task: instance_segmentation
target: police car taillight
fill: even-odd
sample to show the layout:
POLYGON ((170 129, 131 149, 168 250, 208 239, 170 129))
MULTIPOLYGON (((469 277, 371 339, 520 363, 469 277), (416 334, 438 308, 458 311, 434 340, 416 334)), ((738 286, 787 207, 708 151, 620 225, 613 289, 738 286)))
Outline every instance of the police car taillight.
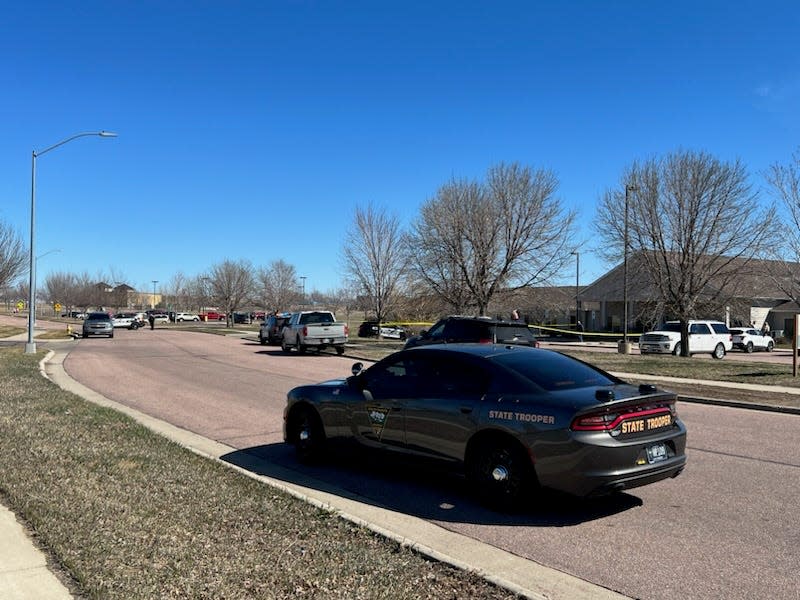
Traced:
POLYGON ((582 431, 602 431, 609 430, 613 425, 618 416, 616 413, 603 413, 601 414, 585 415, 574 419, 571 425, 571 430, 582 431))

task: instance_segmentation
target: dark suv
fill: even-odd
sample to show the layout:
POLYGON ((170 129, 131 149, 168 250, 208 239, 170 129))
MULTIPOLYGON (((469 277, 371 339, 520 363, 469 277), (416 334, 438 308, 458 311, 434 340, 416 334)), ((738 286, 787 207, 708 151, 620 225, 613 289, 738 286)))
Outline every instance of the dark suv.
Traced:
POLYGON ((526 324, 520 321, 506 321, 482 317, 451 316, 440 319, 428 330, 424 330, 417 336, 410 337, 406 342, 404 349, 425 345, 447 343, 481 343, 514 344, 538 347, 539 343, 526 324))

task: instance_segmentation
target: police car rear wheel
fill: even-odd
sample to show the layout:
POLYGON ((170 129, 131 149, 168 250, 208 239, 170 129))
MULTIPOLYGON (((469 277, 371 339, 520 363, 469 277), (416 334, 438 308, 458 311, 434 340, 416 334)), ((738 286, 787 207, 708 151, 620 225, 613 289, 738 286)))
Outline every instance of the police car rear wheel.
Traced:
POLYGON ((504 441, 485 441, 475 450, 468 466, 468 473, 481 502, 492 508, 506 511, 518 508, 524 496, 531 491, 533 479, 530 465, 522 449, 504 441))

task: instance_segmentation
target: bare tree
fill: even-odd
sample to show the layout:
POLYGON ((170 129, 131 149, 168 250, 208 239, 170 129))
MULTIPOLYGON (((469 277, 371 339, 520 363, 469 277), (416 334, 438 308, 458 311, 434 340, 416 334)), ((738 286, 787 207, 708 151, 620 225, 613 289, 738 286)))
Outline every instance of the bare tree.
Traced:
POLYGON ((192 281, 182 272, 178 270, 170 279, 162 289, 162 292, 166 297, 167 306, 173 308, 177 311, 187 310, 192 305, 194 298, 191 287, 192 281))
POLYGON ((59 302, 66 308, 70 308, 77 305, 78 290, 78 279, 75 274, 66 272, 50 272, 45 279, 43 287, 43 293, 47 301, 51 303, 59 302))
POLYGON ((403 237, 398 216, 390 214, 384 209, 369 204, 365 207, 356 207, 352 225, 347 232, 341 253, 344 270, 348 277, 369 300, 370 306, 379 324, 384 321, 397 299, 401 279, 406 275, 408 261, 408 256, 404 249, 403 237))
POLYGON ((301 294, 296 268, 280 258, 271 262, 266 268, 262 267, 258 269, 256 276, 257 284, 260 288, 260 294, 266 311, 276 312, 287 309, 291 304, 297 301, 301 294))
POLYGON ((603 243, 605 257, 621 259, 624 251, 625 227, 625 189, 628 185, 628 248, 653 285, 656 309, 680 320, 682 324, 681 354, 688 356, 688 320, 697 317, 699 311, 724 302, 735 294, 737 281, 752 259, 763 252, 768 226, 772 219, 770 210, 761 210, 749 183, 747 172, 740 162, 725 163, 703 152, 678 151, 663 157, 634 163, 623 175, 621 189, 606 191, 597 210, 596 230, 603 243))
POLYGON ((773 238, 778 242, 773 251, 774 262, 770 263, 773 267, 773 279, 784 293, 795 303, 800 303, 800 284, 797 264, 800 263, 800 149, 792 155, 791 160, 786 164, 775 163, 768 170, 765 177, 772 193, 778 200, 784 225, 773 238))
POLYGON ((0 220, 0 288, 4 287, 11 284, 24 273, 26 273, 28 266, 26 262, 27 252, 21 236, 8 225, 0 220))
POLYGON ((489 169, 485 183, 454 180, 440 188, 435 197, 425 203, 409 237, 409 250, 413 259, 415 276, 458 312, 472 305, 484 315, 493 296, 503 289, 514 290, 550 281, 562 271, 574 248, 573 233, 574 213, 563 209, 555 194, 559 182, 554 174, 546 170, 536 170, 514 163, 509 165, 500 164, 489 169))
POLYGON ((213 297, 221 303, 225 308, 227 324, 230 328, 233 320, 233 313, 252 295, 254 285, 253 268, 250 262, 244 259, 237 262, 227 260, 217 264, 212 267, 209 274, 209 283, 211 287, 213 297))

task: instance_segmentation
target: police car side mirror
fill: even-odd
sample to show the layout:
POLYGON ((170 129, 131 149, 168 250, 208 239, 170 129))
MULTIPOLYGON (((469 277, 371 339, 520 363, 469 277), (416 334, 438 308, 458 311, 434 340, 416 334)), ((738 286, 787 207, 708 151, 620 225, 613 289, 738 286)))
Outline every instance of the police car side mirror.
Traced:
POLYGON ((364 366, 362 362, 357 362, 352 366, 351 371, 354 376, 356 376, 363 371, 364 366))

